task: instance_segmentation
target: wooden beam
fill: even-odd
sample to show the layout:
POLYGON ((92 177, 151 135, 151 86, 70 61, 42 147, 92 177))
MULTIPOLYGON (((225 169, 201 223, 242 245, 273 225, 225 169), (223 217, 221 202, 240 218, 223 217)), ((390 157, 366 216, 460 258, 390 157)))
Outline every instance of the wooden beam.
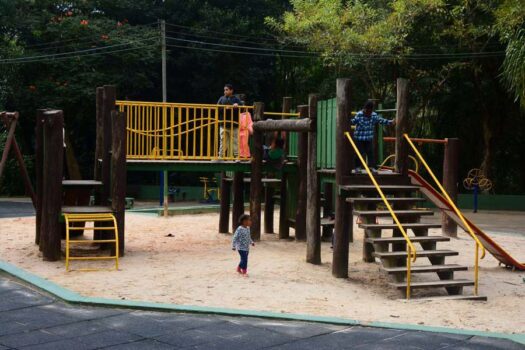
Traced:
POLYGON ((110 195, 111 161, 112 134, 111 119, 111 112, 115 110, 116 96, 116 90, 115 86, 107 85, 103 87, 102 126, 101 124, 102 130, 101 131, 103 136, 101 156, 102 161, 101 168, 101 180, 103 184, 101 192, 101 205, 108 205, 108 200, 110 195))
MULTIPOLYGON (((307 175, 308 153, 308 134, 303 132, 298 134, 298 145, 297 168, 298 186, 297 205, 295 227, 295 239, 299 241, 306 241, 306 221, 307 199, 307 175)), ((308 105, 302 105, 297 108, 301 118, 307 118, 308 114, 308 105)))
POLYGON ((307 249, 306 262, 313 264, 321 264, 321 254, 320 199, 319 177, 317 170, 317 134, 316 130, 317 112, 317 103, 318 99, 316 94, 309 94, 309 119, 311 120, 313 128, 308 134, 308 153, 307 176, 307 199, 306 222, 307 249))
POLYGON ((310 119, 306 118, 305 119, 289 120, 275 120, 269 119, 261 121, 254 122, 253 126, 254 130, 259 131, 267 132, 272 131, 286 131, 307 132, 311 131, 315 127, 310 119))
POLYGON ((403 136, 403 134, 408 132, 409 116, 409 83, 407 79, 401 78, 397 78, 397 103, 396 122, 395 129, 396 133, 395 152, 395 171, 406 176, 408 173, 408 158, 409 152, 408 145, 403 136))
POLYGON ((14 138, 17 122, 17 118, 8 118, 7 112, 2 112, 0 116, 6 128, 9 130, 7 136, 4 148, 0 162, 0 183, 2 178, 3 172, 6 166, 7 162, 8 155, 14 138))
POLYGON ((64 149, 63 134, 64 119, 62 110, 48 110, 43 113, 44 118, 43 131, 43 196, 40 239, 40 244, 44 260, 51 261, 56 261, 61 259, 61 225, 59 218, 61 214, 62 196, 63 160, 64 149))
MULTIPOLYGON (((228 180, 224 171, 221 175, 220 198, 220 205, 219 228, 219 233, 226 234, 228 233, 230 212, 231 187, 229 179, 228 180)), ((235 219, 232 220, 235 221, 235 219)))
POLYGON ((351 204, 346 202, 345 193, 339 192, 339 187, 344 185, 344 178, 351 175, 351 169, 353 165, 354 154, 348 141, 345 137, 344 132, 351 130, 349 120, 351 112, 351 83, 349 79, 337 79, 336 85, 337 105, 336 136, 336 177, 337 193, 335 209, 335 233, 333 249, 332 268, 332 276, 339 278, 348 278, 349 244, 353 229, 352 223, 351 204))
MULTIPOLYGON (((111 112, 112 132, 111 163, 111 201, 112 209, 116 218, 118 231, 119 243, 119 256, 125 256, 125 214, 126 198, 127 178, 126 165, 126 139, 127 135, 126 124, 126 117, 124 113, 114 110, 111 112)), ((112 254, 115 254, 114 247, 112 247, 112 254)))
MULTIPOLYGON (((333 191, 334 191, 332 182, 325 182, 323 190, 324 195, 323 208, 323 218, 328 218, 332 215, 334 207, 333 205, 334 201, 333 191)), ((322 226, 322 240, 329 241, 332 237, 333 230, 331 226, 322 226)))
MULTIPOLYGON (((282 106, 282 112, 285 113, 290 113, 292 105, 293 98, 291 97, 283 97, 282 106)), ((287 154, 287 143, 286 141, 288 137, 287 138, 287 133, 288 132, 285 131, 281 132, 281 138, 285 141, 284 146, 284 152, 286 156, 287 154)), ((284 118, 285 117, 281 118, 284 119, 284 118)))
MULTIPOLYGON (((254 130, 253 139, 253 149, 251 169, 250 200, 250 214, 252 221, 251 231, 252 239, 255 241, 259 241, 261 236, 261 201, 263 188, 262 179, 263 155, 263 133, 259 130, 254 130)), ((264 103, 256 102, 254 105, 254 123, 263 120, 264 110, 264 103)))
POLYGON ((232 232, 234 232, 238 225, 238 220, 243 213, 244 215, 244 173, 238 171, 234 172, 232 185, 233 187, 233 193, 232 216, 232 232))
MULTIPOLYGON (((447 192, 452 200, 457 204, 458 190, 458 181, 460 142, 459 138, 448 138, 446 141, 444 151, 443 176, 443 184, 444 188, 447 192)), ((442 230, 445 235, 452 237, 457 237, 457 223, 444 213, 442 215, 442 230)))

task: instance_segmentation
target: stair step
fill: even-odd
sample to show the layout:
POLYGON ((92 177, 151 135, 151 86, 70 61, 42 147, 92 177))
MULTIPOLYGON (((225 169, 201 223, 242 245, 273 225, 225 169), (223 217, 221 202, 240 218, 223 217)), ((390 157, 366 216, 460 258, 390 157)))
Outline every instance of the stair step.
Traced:
MULTIPOLYGON (((345 199, 347 202, 356 203, 383 203, 383 202, 382 198, 378 197, 350 197, 345 199)), ((393 197, 395 198, 387 198, 389 203, 408 203, 425 202, 426 200, 425 198, 415 197, 401 197, 397 198, 393 197)))
MULTIPOLYGON (((380 185, 382 192, 395 192, 414 191, 419 190, 420 186, 408 185, 380 185)), ((358 192, 377 191, 376 187, 372 185, 344 185, 339 187, 342 189, 348 191, 358 192)))
MULTIPOLYGON (((417 257, 425 257, 446 256, 456 256, 460 254, 456 251, 448 250, 423 250, 415 252, 417 257)), ((372 253, 374 257, 383 258, 407 258, 407 251, 395 251, 393 252, 374 252, 372 253)))
POLYGON ((447 295, 443 296, 427 297, 421 298, 417 298, 414 300, 429 301, 450 300, 466 300, 483 301, 487 301, 487 296, 471 295, 447 295))
MULTIPOLYGON (((367 238, 365 242, 376 244, 380 244, 401 243, 406 242, 405 237, 380 237, 376 238, 367 238)), ((443 242, 450 241, 450 238, 445 236, 410 236, 410 240, 413 242, 418 242, 422 243, 429 242, 443 242)))
MULTIPOLYGON (((448 265, 437 265, 415 266, 411 266, 411 273, 425 273, 436 272, 457 271, 467 271, 469 267, 455 264, 450 264, 448 265)), ((397 273, 407 273, 407 267, 383 267, 382 269, 388 273, 392 274, 397 273)))
MULTIPOLYGON (((430 216, 435 215, 433 211, 425 209, 416 209, 412 210, 393 210, 397 217, 398 216, 430 216)), ((388 210, 356 210, 353 212, 355 215, 366 216, 392 216, 388 210)))
MULTIPOLYGON (((457 279, 459 280, 442 280, 436 281, 416 282, 412 282, 410 286, 411 289, 418 288, 427 288, 450 287, 455 287, 474 286, 475 282, 471 280, 457 279)), ((391 283, 389 284, 399 289, 406 289, 407 287, 406 282, 401 282, 399 283, 391 283)))
POLYGON ((62 210, 62 213, 79 214, 85 214, 106 213, 113 213, 113 211, 111 207, 105 206, 63 206, 61 210, 62 210))
MULTIPOLYGON (((417 229, 415 228, 424 229, 441 228, 442 226, 441 224, 437 224, 417 223, 402 223, 403 228, 408 229, 417 229)), ((360 226, 358 227, 365 229, 394 229, 398 227, 395 223, 373 224, 366 224, 362 223, 358 225, 360 226)))

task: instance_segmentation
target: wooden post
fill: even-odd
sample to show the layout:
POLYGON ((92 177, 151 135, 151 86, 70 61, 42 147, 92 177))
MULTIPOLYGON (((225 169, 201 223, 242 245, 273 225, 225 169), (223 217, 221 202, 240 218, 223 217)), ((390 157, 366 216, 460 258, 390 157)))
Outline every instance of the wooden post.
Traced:
POLYGON ((43 193, 43 131, 44 115, 45 109, 37 110, 35 124, 35 175, 36 201, 36 223, 35 242, 40 248, 41 226, 42 211, 43 193))
POLYGON ((287 185, 288 175, 282 170, 281 179, 280 189, 279 210, 279 239, 289 239, 289 227, 287 198, 287 185))
POLYGON ((406 176, 408 173, 408 158, 409 152, 408 145, 403 135, 408 132, 409 112, 409 97, 408 80, 403 78, 397 78, 397 103, 396 122, 395 129, 396 133, 395 150, 395 171, 406 176))
MULTIPOLYGON (((104 151, 104 87, 96 87, 96 136, 94 167, 94 180, 98 181, 102 181, 102 163, 104 151)), ((96 193, 95 200, 95 205, 101 205, 100 199, 101 193, 96 193)), ((101 191, 103 189, 98 189, 97 192, 101 191)))
MULTIPOLYGON (((281 170, 280 198, 279 201, 279 239, 289 239, 289 222, 288 217, 287 194, 287 173, 281 170)), ((283 97, 282 113, 290 113, 292 104, 292 97, 283 97)), ((288 132, 282 132, 281 136, 284 141, 284 153, 285 157, 287 156, 288 148, 287 138, 288 132)))
MULTIPOLYGON (((333 212, 333 203, 334 199, 333 192, 333 183, 329 182, 324 182, 324 188, 323 193, 324 191, 323 214, 323 218, 330 218, 333 212)), ((330 240, 332 236, 332 226, 322 226, 322 239, 326 241, 330 240)))
POLYGON ((17 118, 12 119, 11 121, 8 121, 7 113, 3 112, 1 115, 1 119, 5 126, 9 130, 7 136, 4 148, 0 162, 0 183, 1 181, 3 172, 6 165, 9 152, 14 138, 17 122, 17 118))
POLYGON ((101 181, 103 182, 101 194, 101 205, 108 205, 108 201, 110 193, 111 183, 110 185, 111 171, 111 155, 110 153, 112 145, 111 111, 115 110, 116 96, 116 91, 115 86, 107 85, 103 87, 103 107, 102 133, 103 135, 102 156, 101 181))
POLYGON ((219 233, 226 234, 228 233, 229 224, 230 210, 231 184, 224 171, 221 175, 220 198, 220 206, 219 229, 219 233))
POLYGON ((307 252, 306 261, 313 264, 321 264, 321 244, 320 211, 320 198, 319 177, 317 171, 317 134, 316 130, 317 118, 317 96, 313 94, 309 94, 309 117, 315 130, 308 132, 308 154, 307 177, 307 199, 306 222, 307 246, 307 252))
MULTIPOLYGON (((297 206, 295 228, 295 240, 302 241, 306 240, 306 221, 307 199, 307 176, 308 154, 308 135, 305 131, 298 134, 298 146, 297 169, 297 175, 299 184, 298 187, 297 206)), ((308 118, 308 105, 302 105, 297 107, 301 118, 308 118)))
MULTIPOLYGON (((252 239, 256 241, 260 240, 261 234, 261 212, 262 186, 263 147, 263 132, 254 129, 253 140, 253 148, 254 148, 252 156, 251 173, 250 198, 250 214, 252 221, 251 231, 252 239)), ((264 103, 256 102, 254 105, 254 122, 262 120, 264 113, 264 103)))
POLYGON ((238 225, 238 220, 242 214, 244 214, 244 172, 234 172, 233 183, 233 194, 232 217, 232 232, 235 231, 238 225))
MULTIPOLYGON (((459 152, 460 142, 458 138, 448 138, 444 150, 443 177, 443 186, 453 201, 457 204, 458 188, 458 174, 459 152)), ((442 215, 442 229, 445 235, 453 237, 457 237, 457 223, 455 222, 444 213, 442 215)))
POLYGON ((119 255, 124 257, 125 239, 125 217, 126 195, 127 180, 126 165, 126 118, 125 113, 113 110, 111 114, 112 128, 111 168, 111 200, 112 210, 116 218, 117 222, 119 242, 119 255))
POLYGON ((267 183, 265 189, 265 196, 264 219, 264 233, 269 234, 274 234, 274 201, 273 197, 275 192, 272 184, 267 183))
POLYGON ((353 232, 351 208, 351 204, 346 202, 346 197, 345 193, 341 193, 339 186, 344 185, 344 177, 351 175, 351 168, 354 166, 353 161, 353 152, 349 143, 344 134, 345 131, 350 131, 350 124, 349 119, 351 111, 351 84, 349 79, 337 79, 336 85, 337 103, 336 138, 336 180, 337 192, 335 210, 335 233, 333 251, 332 276, 339 278, 348 278, 349 245, 350 237, 353 232))
POLYGON ((40 244, 44 260, 51 261, 61 260, 61 226, 59 222, 59 218, 61 213, 62 197, 63 157, 63 127, 64 125, 63 112, 59 110, 49 110, 44 112, 43 139, 43 195, 40 240, 40 244))

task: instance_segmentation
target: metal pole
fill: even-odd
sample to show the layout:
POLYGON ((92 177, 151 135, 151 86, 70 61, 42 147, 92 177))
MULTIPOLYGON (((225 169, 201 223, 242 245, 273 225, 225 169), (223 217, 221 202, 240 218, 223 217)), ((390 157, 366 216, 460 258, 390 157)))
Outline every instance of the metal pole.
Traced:
MULTIPOLYGON (((162 101, 167 103, 167 87, 166 64, 166 31, 165 20, 160 20, 161 34, 161 40, 162 62, 162 101)), ((169 210, 168 197, 169 193, 168 188, 168 171, 164 169, 163 174, 163 184, 161 184, 163 187, 163 202, 164 212, 163 214, 166 218, 168 215, 168 208, 169 210)), ((163 109, 164 114, 167 110, 163 109)))

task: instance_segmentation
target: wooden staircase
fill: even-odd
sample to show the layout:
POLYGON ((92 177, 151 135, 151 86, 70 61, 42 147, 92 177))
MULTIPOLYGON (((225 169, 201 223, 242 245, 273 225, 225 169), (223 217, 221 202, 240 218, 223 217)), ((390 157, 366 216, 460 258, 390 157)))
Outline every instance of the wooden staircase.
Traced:
MULTIPOLYGON (((464 288, 474 286, 474 280, 455 278, 454 272, 468 270, 467 266, 447 263, 445 258, 460 255, 457 251, 438 248, 438 243, 451 241, 449 237, 438 235, 430 235, 429 229, 440 229, 442 224, 437 224, 421 222, 422 217, 435 215, 431 210, 418 208, 417 204, 425 200, 419 194, 419 187, 411 185, 408 178, 397 174, 380 174, 375 176, 399 220, 416 248, 417 261, 412 264, 410 289, 414 297, 428 297, 460 299, 473 299, 486 300, 486 297, 464 294, 464 288)), ((358 216, 359 227, 364 230, 363 253, 363 260, 370 263, 379 260, 383 271, 392 277, 391 286, 399 290, 405 294, 407 287, 407 243, 385 206, 376 189, 372 184, 367 175, 355 175, 344 182, 352 184, 340 186, 340 194, 347 196, 346 201, 352 203, 354 215, 358 216)))

